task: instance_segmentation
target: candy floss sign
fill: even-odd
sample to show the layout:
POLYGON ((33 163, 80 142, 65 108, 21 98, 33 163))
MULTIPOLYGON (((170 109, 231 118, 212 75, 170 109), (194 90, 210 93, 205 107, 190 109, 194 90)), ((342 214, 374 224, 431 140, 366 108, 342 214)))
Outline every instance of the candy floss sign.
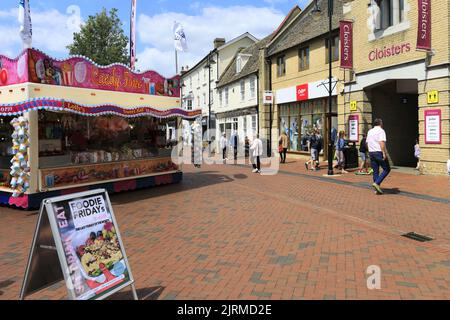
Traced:
POLYGON ((180 93, 180 89, 179 85, 180 81, 179 76, 169 79, 165 78, 153 71, 148 71, 141 74, 135 73, 128 68, 122 65, 114 65, 106 67, 100 67, 85 58, 79 57, 74 57, 62 61, 53 59, 41 52, 36 50, 31 49, 26 51, 16 60, 2 59, 4 65, 8 66, 6 79, 10 79, 5 83, 2 82, 0 76, 0 85, 4 85, 27 82, 74 87, 115 91, 123 92, 156 95, 160 96, 179 97, 180 93))
POLYGON ((431 0, 418 0, 419 19, 418 32, 417 49, 426 50, 431 50, 431 0))
POLYGON ((0 56, 0 86, 3 86, 28 82, 27 61, 28 54, 26 52, 18 58, 13 60, 1 55, 0 56))

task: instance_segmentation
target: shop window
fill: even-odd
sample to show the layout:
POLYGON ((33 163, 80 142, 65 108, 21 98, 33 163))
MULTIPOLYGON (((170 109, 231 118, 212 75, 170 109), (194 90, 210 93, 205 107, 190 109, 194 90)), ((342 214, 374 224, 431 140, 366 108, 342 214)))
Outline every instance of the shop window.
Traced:
POLYGON ((240 83, 240 91, 241 101, 244 101, 245 99, 245 80, 241 80, 240 83))
MULTIPOLYGON (((332 62, 338 61, 339 59, 339 35, 335 35, 337 36, 333 36, 332 41, 331 39, 332 45, 332 62)), ((326 64, 330 63, 329 62, 329 38, 327 38, 326 40, 325 38, 326 48, 326 64)))
POLYGON ((310 50, 309 47, 299 48, 299 71, 301 71, 309 69, 310 50))
POLYGON ((286 74, 286 65, 285 56, 283 55, 284 56, 279 56, 277 59, 277 76, 280 77, 285 76, 286 74))
POLYGON ((255 135, 257 132, 257 115, 252 115, 252 130, 254 133, 255 135))
MULTIPOLYGON (((38 127, 39 133, 39 168, 53 168, 119 162, 128 162, 138 160, 165 157, 170 157, 172 147, 176 145, 177 141, 176 135, 177 123, 176 119, 158 119, 150 117, 142 117, 130 119, 114 116, 85 117, 67 113, 59 113, 40 111, 38 127)), ((120 178, 121 177, 107 176, 103 180, 120 178)), ((108 172, 109 176, 115 172, 108 172)), ((99 177, 102 172, 98 171, 99 177)), ((90 173, 86 169, 86 174, 90 173)))

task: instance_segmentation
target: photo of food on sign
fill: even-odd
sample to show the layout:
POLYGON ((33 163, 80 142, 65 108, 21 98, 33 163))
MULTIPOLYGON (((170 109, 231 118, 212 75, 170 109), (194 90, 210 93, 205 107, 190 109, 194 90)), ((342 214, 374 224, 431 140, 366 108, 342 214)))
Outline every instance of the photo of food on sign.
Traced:
POLYGON ((120 276, 120 274, 114 274, 118 270, 123 270, 123 268, 113 268, 117 263, 121 263, 123 256, 120 249, 120 246, 114 226, 111 222, 108 222, 103 225, 103 228, 94 227, 84 232, 77 236, 73 246, 76 250, 77 256, 82 267, 87 276, 96 278, 108 271, 112 272, 113 276, 120 276), (88 237, 82 237, 87 235, 89 233, 88 237))

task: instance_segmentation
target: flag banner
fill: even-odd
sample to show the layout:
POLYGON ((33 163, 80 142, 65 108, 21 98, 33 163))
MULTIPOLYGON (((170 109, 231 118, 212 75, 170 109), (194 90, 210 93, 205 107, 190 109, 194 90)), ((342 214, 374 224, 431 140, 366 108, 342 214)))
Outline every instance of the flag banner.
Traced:
POLYGON ((184 52, 188 51, 187 41, 183 26, 179 23, 175 21, 173 29, 174 35, 174 39, 175 49, 178 51, 184 52))
POLYGON ((353 22, 349 21, 340 21, 340 37, 342 45, 341 46, 341 68, 348 69, 353 69, 353 22))
POLYGON ((136 59, 136 12, 137 0, 132 0, 131 16, 130 23, 130 56, 131 60, 130 63, 130 67, 133 71, 135 69, 136 59))
POLYGON ((20 24, 20 34, 23 44, 24 48, 31 48, 32 46, 32 27, 29 0, 20 0, 19 5, 19 15, 18 19, 20 24))
POLYGON ((432 50, 431 43, 431 0, 418 0, 418 13, 419 17, 418 22, 418 32, 417 49, 422 50, 432 50))

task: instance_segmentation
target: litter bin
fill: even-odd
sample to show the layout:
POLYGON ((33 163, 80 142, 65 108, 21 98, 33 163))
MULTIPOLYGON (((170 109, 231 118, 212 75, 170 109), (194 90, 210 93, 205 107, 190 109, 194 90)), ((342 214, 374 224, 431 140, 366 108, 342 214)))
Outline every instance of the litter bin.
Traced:
POLYGON ((354 169, 359 167, 359 161, 358 150, 355 142, 347 142, 347 146, 344 150, 345 164, 345 169, 354 169))

